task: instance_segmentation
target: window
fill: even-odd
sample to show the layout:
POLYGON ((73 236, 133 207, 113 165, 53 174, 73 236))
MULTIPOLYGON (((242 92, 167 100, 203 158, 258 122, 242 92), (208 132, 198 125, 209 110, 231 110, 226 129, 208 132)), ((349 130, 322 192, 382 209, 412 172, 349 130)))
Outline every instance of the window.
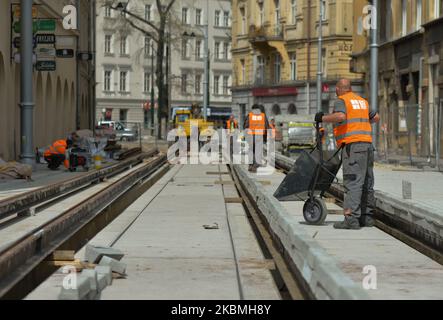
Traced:
POLYGON ((264 74, 265 69, 264 68, 265 66, 264 61, 264 57, 260 55, 261 56, 257 56, 257 67, 258 65, 257 72, 257 80, 258 84, 263 84, 264 82, 264 74))
POLYGON ((152 20, 152 13, 151 15, 152 6, 151 4, 147 4, 146 6, 145 4, 145 20, 150 21, 152 20))
POLYGON ((225 60, 229 60, 230 58, 230 47, 228 42, 224 42, 223 45, 223 59, 225 60))
POLYGON ((225 27, 229 27, 230 25, 230 12, 228 11, 224 11, 223 20, 223 26, 225 27))
POLYGON ((291 72, 290 76, 292 81, 296 80, 297 74, 297 69, 296 53, 292 53, 290 56, 290 62, 291 72))
POLYGON ((223 95, 229 95, 229 76, 225 75, 224 77, 223 75, 223 95))
POLYGON ((190 59, 190 51, 189 49, 190 43, 189 39, 183 39, 182 42, 182 59, 190 59))
POLYGON ((145 93, 149 93, 151 90, 151 74, 152 73, 144 71, 144 91, 145 93))
POLYGON ((105 54, 111 54, 112 52, 112 35, 105 35, 105 54))
POLYGON ((202 25, 202 9, 196 9, 196 19, 195 24, 198 25, 202 25))
POLYGON ((201 91, 202 85, 202 75, 200 74, 196 74, 195 77, 195 94, 202 94, 202 89, 201 91))
POLYGON ((195 53, 196 60, 197 59, 202 59, 203 57, 203 41, 201 40, 196 40, 195 53))
POLYGON ((288 107, 288 114, 297 114, 297 109, 295 105, 296 104, 291 103, 288 107))
POLYGON ((291 0, 291 10, 292 24, 296 25, 297 7, 297 1, 295 0, 291 0))
POLYGON ((127 117, 128 111, 127 109, 120 109, 120 118, 119 116, 120 121, 125 122, 127 121, 127 117))
POLYGON ((259 6, 259 25, 262 26, 263 26, 264 22, 265 22, 264 11, 264 4, 263 2, 258 4, 259 6))
POLYGON ((281 58, 279 54, 277 52, 274 57, 274 81, 275 83, 279 83, 281 80, 281 58))
POLYGON ((272 114, 275 115, 280 115, 281 113, 281 109, 279 105, 278 104, 274 104, 272 108, 272 114))
POLYGON ((392 15, 392 11, 391 0, 386 0, 386 22, 385 39, 386 41, 390 39, 391 39, 391 31, 392 15))
POLYGON ((422 22, 422 0, 416 0, 416 29, 419 30, 421 26, 422 22))
POLYGON ((185 24, 189 24, 188 14, 189 12, 188 8, 184 7, 183 9, 182 7, 182 23, 185 24))
POLYGON ((437 18, 440 16, 441 12, 440 13, 441 7, 441 3, 440 5, 441 0, 434 0, 434 17, 437 18))
POLYGON ((182 94, 186 94, 187 93, 188 81, 188 75, 186 73, 182 73, 181 81, 182 79, 181 88, 182 94))
POLYGON ((241 34, 246 34, 246 18, 245 9, 243 8, 240 9, 241 21, 241 34))
POLYGON ((106 6, 105 9, 105 17, 109 17, 108 18, 112 17, 112 11, 110 7, 108 6, 106 6))
POLYGON ((245 61, 246 60, 242 59, 240 60, 241 70, 241 82, 242 84, 246 84, 246 80, 245 78, 246 76, 245 61))
POLYGON ((280 22, 281 15, 280 8, 280 0, 274 0, 275 6, 275 23, 277 26, 280 22))
POLYGON ((219 88, 220 84, 220 77, 219 75, 215 75, 214 77, 214 81, 213 88, 214 95, 218 95, 220 92, 219 88))
POLYGON ((216 10, 215 13, 215 19, 214 26, 218 27, 218 26, 222 25, 220 23, 220 10, 216 10))
POLYGON ((214 58, 217 60, 221 59, 220 58, 220 42, 215 42, 214 47, 214 58))
POLYGON ((327 76, 327 60, 326 49, 322 49, 322 61, 323 77, 326 78, 327 76))
POLYGON ((127 92, 128 90, 127 82, 128 78, 128 72, 126 71, 121 71, 120 74, 120 92, 127 92))
POLYGON ((323 21, 327 20, 327 4, 326 0, 321 0, 322 20, 323 21))
POLYGON ((128 47, 127 36, 123 36, 121 37, 120 50, 120 54, 123 55, 127 55, 128 53, 128 47))
POLYGON ((151 51, 152 47, 151 42, 151 38, 147 37, 145 37, 144 49, 144 53, 145 57, 151 56, 151 51))
POLYGON ((108 92, 112 90, 112 71, 108 70, 107 69, 104 73, 104 91, 108 91, 108 92))
POLYGON ((401 4, 402 6, 402 18, 401 22, 402 24, 401 31, 401 35, 403 36, 407 34, 407 0, 402 0, 401 4))

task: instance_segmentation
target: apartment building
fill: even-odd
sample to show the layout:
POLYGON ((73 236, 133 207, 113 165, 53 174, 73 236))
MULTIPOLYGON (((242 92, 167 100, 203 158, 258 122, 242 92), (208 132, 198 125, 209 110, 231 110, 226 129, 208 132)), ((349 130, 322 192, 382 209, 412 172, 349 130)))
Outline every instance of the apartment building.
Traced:
MULTIPOLYGON (((230 88, 232 84, 231 45, 231 1, 221 0, 179 0, 174 3, 170 15, 167 29, 170 58, 164 57, 164 68, 169 86, 169 105, 171 109, 178 107, 189 107, 194 104, 203 105, 204 71, 204 47, 203 28, 208 20, 210 63, 210 116, 220 115, 227 116, 231 113, 231 93, 230 88)), ((130 26, 119 17, 120 13, 99 3, 97 10, 98 14, 97 21, 98 26, 97 33, 97 119, 118 120, 150 124, 151 83, 155 78, 155 70, 152 66, 152 56, 156 51, 155 42, 148 36, 130 26)), ((158 13, 155 0, 136 0, 131 2, 127 10, 154 24, 158 22, 158 13)), ((154 84, 155 100, 157 102, 157 89, 154 84)))
MULTIPOLYGON (((381 150, 407 156, 420 156, 431 158, 437 157, 443 143, 442 124, 443 98, 443 0, 387 0, 380 2, 379 17, 380 22, 379 37, 379 108, 382 119, 379 146, 381 150)), ((352 66, 352 71, 364 75, 365 83, 369 83, 370 73, 369 32, 360 26, 365 16, 363 12, 364 7, 368 5, 368 1, 355 1, 354 8, 355 23, 361 27, 354 29, 354 42, 352 66)), ((365 91, 370 91, 366 84, 365 91)))
MULTIPOLYGON (((93 128, 95 107, 93 109, 95 85, 93 61, 90 54, 93 50, 93 31, 94 23, 93 18, 94 1, 84 0, 71 1, 67 0, 34 0, 33 18, 44 22, 46 31, 36 30, 36 35, 51 35, 47 37, 40 37, 43 43, 36 39, 35 50, 35 66, 33 75, 34 93, 34 147, 42 147, 48 145, 57 139, 65 138, 68 134, 78 128, 93 128), (67 5, 73 5, 77 8, 77 30, 65 30, 62 23, 64 17, 63 8, 67 5), (72 55, 61 57, 55 54, 56 49, 67 49, 72 55), (43 68, 46 61, 50 61, 48 70, 43 68), (78 56, 79 53, 86 53, 86 55, 78 56), (55 70, 47 71, 54 67, 55 70)), ((20 78, 19 39, 20 35, 17 24, 20 18, 20 1, 2 0, 0 4, 0 29, 2 33, 0 40, 0 114, 0 158, 7 160, 18 160, 20 152, 20 78)))
POLYGON ((234 0, 233 5, 232 50, 234 69, 233 100, 237 115, 242 118, 254 103, 263 105, 269 115, 290 114, 311 114, 317 112, 316 90, 318 39, 318 30, 320 15, 320 2, 323 11, 322 30, 324 40, 322 48, 323 66, 322 106, 325 111, 329 111, 335 97, 335 84, 340 77, 351 78, 355 91, 360 92, 362 88, 361 75, 351 73, 349 69, 350 55, 353 50, 353 18, 352 13, 353 1, 349 0, 328 1, 294 0, 234 0))

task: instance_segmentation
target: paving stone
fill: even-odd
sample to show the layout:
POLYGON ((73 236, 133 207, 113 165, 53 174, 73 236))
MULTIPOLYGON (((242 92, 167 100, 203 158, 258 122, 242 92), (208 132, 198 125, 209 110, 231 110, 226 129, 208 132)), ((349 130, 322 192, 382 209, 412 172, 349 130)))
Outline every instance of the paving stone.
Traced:
POLYGON ((109 247, 99 246, 88 245, 86 246, 85 255, 85 260, 89 262, 94 264, 99 262, 103 256, 106 256, 114 259, 120 261, 123 257, 124 256, 123 252, 117 249, 109 247))
POLYGON ((102 266, 108 266, 112 268, 110 269, 114 272, 124 275, 126 271, 126 264, 123 263, 112 258, 110 258, 106 256, 104 256, 100 261, 99 265, 102 266))
POLYGON ((66 288, 62 287, 59 297, 59 300, 81 300, 86 299, 91 290, 91 286, 89 277, 81 275, 77 277, 76 282, 76 287, 74 288, 66 288))

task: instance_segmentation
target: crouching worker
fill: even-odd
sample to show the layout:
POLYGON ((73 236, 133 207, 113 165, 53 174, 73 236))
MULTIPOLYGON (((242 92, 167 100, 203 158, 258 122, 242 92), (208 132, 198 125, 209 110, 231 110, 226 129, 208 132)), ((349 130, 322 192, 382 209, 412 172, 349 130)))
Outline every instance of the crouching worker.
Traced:
POLYGON ((66 168, 69 168, 69 159, 66 158, 66 150, 72 146, 72 140, 68 139, 69 140, 58 140, 53 143, 44 153, 44 158, 48 164, 48 168, 51 170, 57 170, 63 163, 66 168))

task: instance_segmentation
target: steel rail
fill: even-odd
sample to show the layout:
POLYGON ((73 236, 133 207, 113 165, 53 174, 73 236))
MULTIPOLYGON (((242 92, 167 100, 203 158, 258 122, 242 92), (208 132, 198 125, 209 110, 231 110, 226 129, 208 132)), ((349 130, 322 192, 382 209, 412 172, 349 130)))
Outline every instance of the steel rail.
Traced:
POLYGON ((166 155, 160 154, 149 160, 141 167, 131 172, 123 178, 113 183, 108 187, 99 191, 75 206, 67 210, 51 220, 32 230, 25 235, 0 250, 0 299, 9 298, 8 293, 39 265, 48 256, 91 222, 106 208, 115 202, 124 194, 149 175, 153 173, 166 162, 166 155))
POLYGON ((77 189, 94 181, 98 181, 109 177, 115 175, 140 162, 144 159, 152 156, 158 153, 158 148, 152 148, 148 152, 137 155, 110 166, 78 177, 72 178, 46 186, 8 198, 0 202, 0 220, 11 215, 20 213, 29 209, 34 206, 58 196, 64 193, 77 189))

